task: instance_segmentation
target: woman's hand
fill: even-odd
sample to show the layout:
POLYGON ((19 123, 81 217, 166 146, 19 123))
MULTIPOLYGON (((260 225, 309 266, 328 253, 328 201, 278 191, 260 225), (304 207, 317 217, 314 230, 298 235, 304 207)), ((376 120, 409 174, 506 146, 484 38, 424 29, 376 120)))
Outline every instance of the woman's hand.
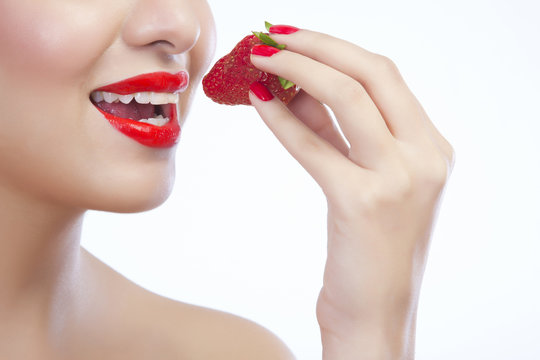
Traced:
POLYGON ((367 51, 353 44, 319 33, 285 27, 272 27, 271 33, 293 32, 289 34, 272 34, 273 39, 287 48, 271 56, 252 55, 252 63, 263 71, 276 74, 299 85, 304 90, 286 107, 277 99, 262 101, 255 93, 265 91, 255 84, 249 98, 265 122, 280 141, 319 184, 328 200, 328 255, 322 288, 317 305, 317 317, 321 328, 324 359, 413 359, 416 309, 433 224, 443 189, 453 164, 453 149, 435 128, 417 100, 408 88, 395 65, 387 58, 367 51), (338 121, 336 125, 323 103, 329 107, 338 121), (341 137, 338 125, 347 141, 341 137))

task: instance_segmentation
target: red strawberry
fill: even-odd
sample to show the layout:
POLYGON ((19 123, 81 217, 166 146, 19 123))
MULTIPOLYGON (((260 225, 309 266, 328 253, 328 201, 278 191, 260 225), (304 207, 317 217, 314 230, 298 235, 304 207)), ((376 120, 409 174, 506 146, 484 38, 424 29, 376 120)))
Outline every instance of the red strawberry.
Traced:
POLYGON ((203 79, 202 83, 205 94, 214 101, 221 104, 232 105, 251 105, 248 95, 250 86, 253 82, 258 81, 265 85, 275 96, 286 104, 296 95, 299 90, 297 86, 275 75, 264 72, 254 67, 250 61, 251 50, 253 46, 260 44, 265 44, 282 49, 285 46, 276 44, 267 34, 253 32, 256 35, 250 35, 241 40, 229 54, 220 59, 203 79))

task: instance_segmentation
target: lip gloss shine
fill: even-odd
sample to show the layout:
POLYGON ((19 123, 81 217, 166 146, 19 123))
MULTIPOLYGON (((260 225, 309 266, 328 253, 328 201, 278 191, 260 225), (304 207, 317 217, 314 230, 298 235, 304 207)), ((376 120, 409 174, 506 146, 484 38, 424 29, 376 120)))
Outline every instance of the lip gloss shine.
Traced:
MULTIPOLYGON (((161 105, 166 111, 169 120, 164 126, 158 126, 127 118, 120 117, 103 110, 94 103, 99 112, 104 116, 115 129, 143 145, 151 147, 162 148, 171 147, 178 143, 181 131, 178 116, 177 105, 172 103, 161 105)), ((122 95, 126 95, 144 92, 164 93, 175 94, 185 91, 189 84, 189 76, 187 72, 183 71, 175 74, 164 72, 158 72, 139 75, 134 77, 101 87, 94 91, 107 92, 122 95)))

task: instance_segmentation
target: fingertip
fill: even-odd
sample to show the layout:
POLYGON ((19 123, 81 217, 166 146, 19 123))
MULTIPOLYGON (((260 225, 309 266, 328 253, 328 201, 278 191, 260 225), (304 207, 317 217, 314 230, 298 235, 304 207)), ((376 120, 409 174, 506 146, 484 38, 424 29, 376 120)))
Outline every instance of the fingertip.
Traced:
POLYGON ((292 34, 300 30, 300 29, 294 26, 288 25, 273 25, 268 28, 270 34, 287 35, 292 34))
POLYGON ((261 82, 253 82, 250 86, 250 94, 252 94, 257 98, 262 101, 266 102, 271 100, 275 97, 274 96, 261 82))

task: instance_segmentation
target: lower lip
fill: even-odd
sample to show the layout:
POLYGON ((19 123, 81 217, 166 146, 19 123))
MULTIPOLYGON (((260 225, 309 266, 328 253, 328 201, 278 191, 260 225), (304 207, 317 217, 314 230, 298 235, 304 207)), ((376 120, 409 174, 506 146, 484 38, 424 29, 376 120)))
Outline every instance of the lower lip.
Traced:
POLYGON ((121 118, 105 112, 97 107, 96 107, 110 123, 113 127, 125 135, 142 144, 149 147, 162 148, 166 148, 171 147, 178 143, 180 135, 180 128, 175 104, 168 104, 171 106, 171 110, 168 123, 160 127, 145 123, 143 123, 130 119, 121 118))

